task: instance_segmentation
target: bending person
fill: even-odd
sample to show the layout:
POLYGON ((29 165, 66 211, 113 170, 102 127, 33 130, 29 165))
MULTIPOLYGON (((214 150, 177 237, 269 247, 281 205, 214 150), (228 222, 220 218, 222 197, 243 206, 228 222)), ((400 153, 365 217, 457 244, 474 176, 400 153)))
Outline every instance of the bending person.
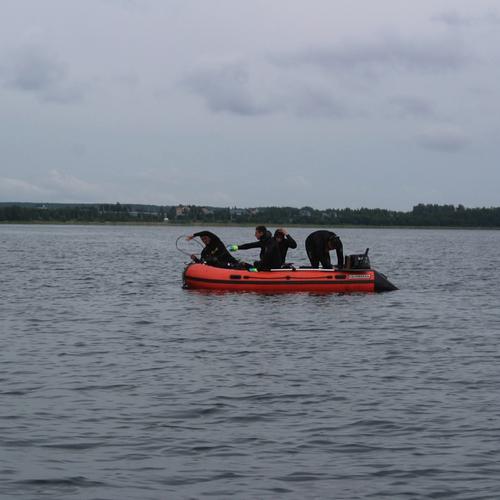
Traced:
POLYGON ((289 248, 293 249, 297 248, 297 244, 295 240, 290 236, 287 230, 283 228, 278 228, 274 234, 274 238, 277 243, 279 250, 281 258, 281 265, 285 265, 287 253, 289 248))
POLYGON ((281 257, 278 245, 277 243, 265 226, 257 226, 255 230, 255 237, 258 241, 239 245, 230 245, 230 251, 253 249, 251 248, 260 248, 260 260, 255 262, 254 265, 259 271, 281 268, 281 257))
POLYGON ((209 265, 216 267, 228 267, 237 264, 237 260, 232 256, 230 254, 221 240, 213 233, 209 231, 200 231, 186 238, 188 241, 196 237, 200 237, 205 246, 202 251, 199 259, 193 254, 190 258, 195 262, 204 262, 209 265))
POLYGON ((337 258, 337 268, 343 268, 343 246, 339 237, 333 232, 325 230, 319 230, 310 234, 306 239, 305 243, 306 251, 312 267, 317 269, 320 263, 324 269, 332 269, 333 267, 331 263, 330 254, 330 250, 336 250, 337 258))

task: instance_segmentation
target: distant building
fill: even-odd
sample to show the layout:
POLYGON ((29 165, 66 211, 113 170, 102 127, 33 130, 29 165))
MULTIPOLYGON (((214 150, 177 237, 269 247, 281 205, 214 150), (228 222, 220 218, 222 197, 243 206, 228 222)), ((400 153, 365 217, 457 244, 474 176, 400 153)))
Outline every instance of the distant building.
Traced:
POLYGON ((175 208, 175 216, 178 217, 183 217, 189 215, 191 208, 188 206, 180 205, 175 208))
POLYGON ((244 215, 245 215, 246 211, 245 209, 233 208, 232 209, 231 207, 230 212, 231 217, 240 217, 244 215))

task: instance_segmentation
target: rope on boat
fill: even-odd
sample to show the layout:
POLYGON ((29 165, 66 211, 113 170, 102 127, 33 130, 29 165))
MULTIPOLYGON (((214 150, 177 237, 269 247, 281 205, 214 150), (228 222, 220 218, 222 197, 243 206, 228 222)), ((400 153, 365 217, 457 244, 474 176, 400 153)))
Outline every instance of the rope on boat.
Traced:
MULTIPOLYGON (((175 245, 177 250, 184 254, 189 256, 190 258, 193 253, 192 251, 191 253, 181 248, 180 248, 178 244, 180 240, 184 238, 184 239, 189 235, 180 235, 176 240, 175 245)), ((203 246, 203 244, 199 241, 197 239, 193 239, 189 241, 195 241, 201 246, 203 246)))

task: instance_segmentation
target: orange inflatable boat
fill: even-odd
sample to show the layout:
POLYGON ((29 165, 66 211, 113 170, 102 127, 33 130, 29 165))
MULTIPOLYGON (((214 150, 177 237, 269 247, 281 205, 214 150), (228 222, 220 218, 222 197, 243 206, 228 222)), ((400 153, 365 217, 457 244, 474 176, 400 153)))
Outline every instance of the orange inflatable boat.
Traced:
POLYGON ((215 267, 200 263, 191 263, 185 269, 183 275, 184 288, 193 289, 264 292, 272 293, 283 292, 295 292, 366 293, 398 290, 384 275, 373 269, 317 269, 307 268, 277 269, 269 271, 249 272, 251 271, 215 267))

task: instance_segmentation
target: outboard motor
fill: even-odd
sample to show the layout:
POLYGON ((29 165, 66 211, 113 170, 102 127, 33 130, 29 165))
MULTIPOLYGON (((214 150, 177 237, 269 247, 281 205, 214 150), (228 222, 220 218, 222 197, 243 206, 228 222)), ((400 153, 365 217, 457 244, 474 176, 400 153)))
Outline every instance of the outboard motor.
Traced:
POLYGON ((345 266, 344 264, 345 269, 370 269, 371 267, 370 260, 368 254, 369 248, 367 248, 364 254, 355 254, 349 255, 345 257, 345 266))

